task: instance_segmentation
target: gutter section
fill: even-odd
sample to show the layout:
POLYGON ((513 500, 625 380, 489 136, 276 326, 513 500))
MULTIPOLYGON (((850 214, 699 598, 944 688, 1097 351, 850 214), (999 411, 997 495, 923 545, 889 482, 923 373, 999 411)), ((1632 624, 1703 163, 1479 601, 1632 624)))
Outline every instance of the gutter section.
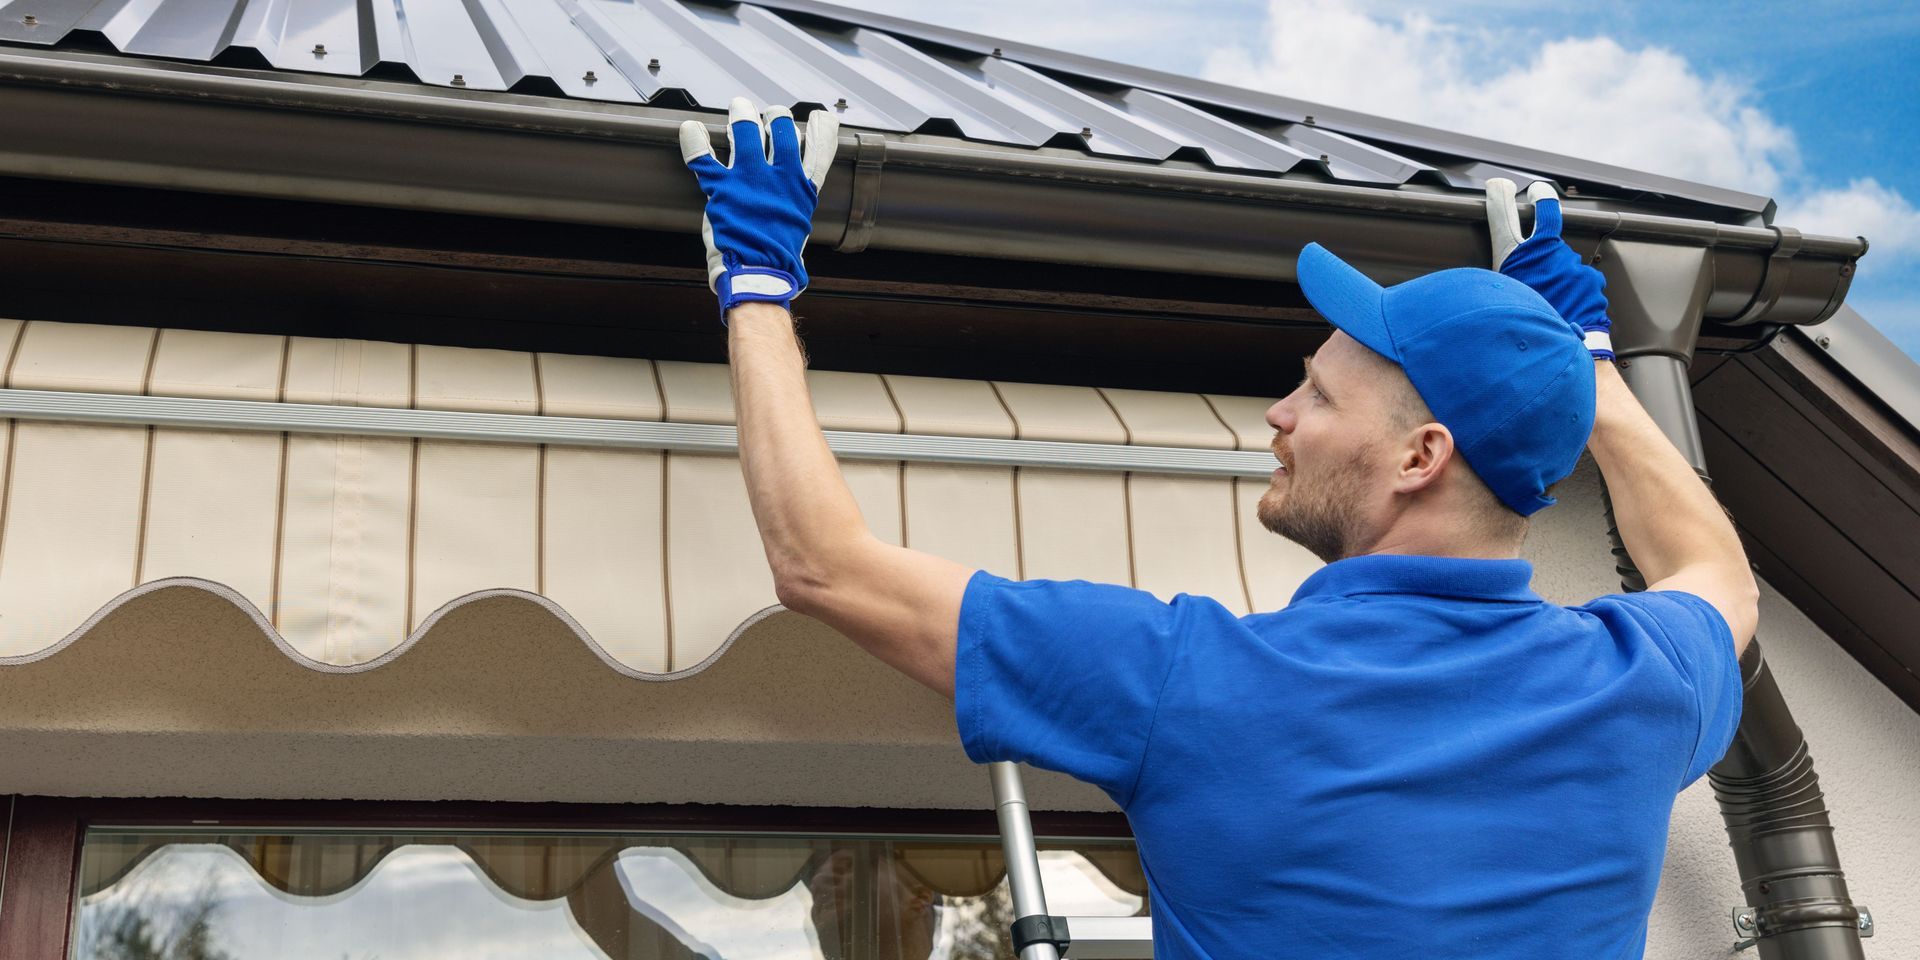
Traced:
MULTIPOLYGON (((691 117, 721 129, 711 114, 584 103, 499 93, 479 94, 387 83, 9 49, 0 51, 0 103, 15 134, 0 146, 0 174, 18 176, 604 225, 672 232, 698 229, 701 198, 677 153, 677 124, 691 117)), ((1318 239, 1384 283, 1486 260, 1485 212, 1478 195, 1382 189, 1219 172, 1196 166, 1099 160, 1063 150, 1005 148, 959 141, 880 138, 848 131, 816 216, 814 242, 826 246, 1033 261, 1291 282, 1298 249, 1318 239)), ((1648 241, 1709 250, 1706 317, 1742 323, 1806 324, 1826 319, 1843 298, 1865 241, 1607 210, 1567 208, 1568 239, 1585 254, 1605 239, 1648 241)))

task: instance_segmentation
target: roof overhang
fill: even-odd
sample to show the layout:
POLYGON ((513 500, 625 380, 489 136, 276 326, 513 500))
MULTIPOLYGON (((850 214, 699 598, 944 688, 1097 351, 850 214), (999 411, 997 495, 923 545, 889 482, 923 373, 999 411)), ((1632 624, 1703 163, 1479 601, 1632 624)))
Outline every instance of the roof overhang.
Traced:
MULTIPOLYGON (((74 53, 0 50, 0 103, 16 133, 0 152, 0 174, 690 233, 697 228, 701 200, 678 157, 677 126, 685 118, 713 120, 710 114, 278 73, 74 53)), ((892 136, 847 130, 816 216, 814 245, 846 253, 869 250, 1094 266, 1206 277, 1291 281, 1295 254, 1316 239, 1388 283, 1442 267, 1485 264, 1484 204, 1475 196, 1407 188, 1383 189, 1221 172, 1175 161, 1152 165, 1099 159, 1057 148, 1013 148, 924 135, 892 136)), ((1722 322, 1800 324, 1823 321, 1843 300, 1864 240, 1799 235, 1796 231, 1654 216, 1570 203, 1566 217, 1570 242, 1589 253, 1604 239, 1649 242, 1708 252, 1705 317, 1722 322)))

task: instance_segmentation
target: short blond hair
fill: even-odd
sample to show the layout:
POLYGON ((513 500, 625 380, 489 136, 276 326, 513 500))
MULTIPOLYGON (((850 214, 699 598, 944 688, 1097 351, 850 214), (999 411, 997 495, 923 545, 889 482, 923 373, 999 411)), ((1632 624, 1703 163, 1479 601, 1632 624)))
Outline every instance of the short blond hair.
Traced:
MULTIPOLYGON (((1491 541, 1513 543, 1517 549, 1529 530, 1529 518, 1514 510, 1498 498, 1472 468, 1456 446, 1454 463, 1462 470, 1470 492, 1471 520, 1477 531, 1491 541)), ((1395 429, 1406 431, 1437 420, 1402 368, 1368 349, 1366 354, 1378 373, 1377 382, 1381 384, 1395 429)))

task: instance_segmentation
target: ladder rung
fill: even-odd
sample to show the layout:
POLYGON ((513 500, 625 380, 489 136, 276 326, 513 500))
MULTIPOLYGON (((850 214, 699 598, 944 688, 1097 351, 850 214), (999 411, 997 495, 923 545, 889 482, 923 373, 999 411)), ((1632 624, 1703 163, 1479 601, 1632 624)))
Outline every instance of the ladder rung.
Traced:
POLYGON ((1147 917, 1069 917, 1066 921, 1072 944, 1066 954, 1072 960, 1144 960, 1153 956, 1151 919, 1147 917))

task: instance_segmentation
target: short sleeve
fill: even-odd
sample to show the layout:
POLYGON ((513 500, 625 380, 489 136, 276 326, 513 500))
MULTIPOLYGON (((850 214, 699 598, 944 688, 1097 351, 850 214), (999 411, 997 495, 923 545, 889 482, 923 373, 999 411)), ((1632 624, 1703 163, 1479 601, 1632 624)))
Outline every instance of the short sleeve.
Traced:
POLYGON ((1662 642, 1662 650, 1692 694, 1699 721, 1697 740, 1680 787, 1692 784, 1722 758, 1729 747, 1740 718, 1744 692, 1730 628, 1719 611, 1701 597, 1682 591, 1664 589, 1602 598, 1632 611, 1636 619, 1651 627, 1650 633, 1662 642))
POLYGON ((978 570, 968 583, 961 606, 956 653, 955 710, 960 736, 970 759, 980 763, 1010 759, 1057 771, 1097 785, 1125 807, 1139 776, 1162 691, 1178 657, 1182 655, 1183 596, 1167 604, 1146 591, 1085 581, 1009 580, 978 570))

